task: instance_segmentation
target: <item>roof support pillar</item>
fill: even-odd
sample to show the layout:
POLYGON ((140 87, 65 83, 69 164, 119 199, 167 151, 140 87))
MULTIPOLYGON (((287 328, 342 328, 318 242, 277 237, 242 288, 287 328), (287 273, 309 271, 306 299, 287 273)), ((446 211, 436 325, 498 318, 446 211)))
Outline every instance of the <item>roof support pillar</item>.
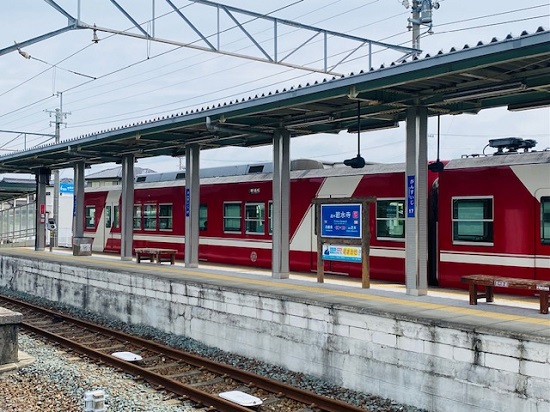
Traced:
POLYGON ((186 164, 185 187, 185 254, 184 258, 185 262, 185 267, 190 268, 194 268, 198 267, 199 231, 200 186, 199 169, 199 163, 200 149, 198 144, 191 144, 186 147, 186 164))
POLYGON ((421 296, 427 294, 427 171, 427 124, 428 112, 426 107, 415 107, 408 108, 406 126, 406 173, 405 178, 406 220, 405 237, 406 243, 405 248, 406 260, 405 264, 406 280, 406 291, 408 295, 421 296))
POLYGON ((132 260, 133 244, 133 216, 134 194, 134 169, 135 155, 131 154, 127 154, 122 157, 122 208, 121 215, 122 219, 121 226, 121 260, 132 260))
POLYGON ((35 173, 36 185, 36 218, 35 251, 44 251, 46 243, 46 212, 46 191, 51 175, 51 170, 47 168, 41 168, 35 173))
POLYGON ((284 129, 279 129, 275 131, 273 138, 273 162, 274 166, 273 175, 273 203, 272 220, 273 224, 272 233, 272 277, 278 279, 285 279, 289 278, 289 238, 290 194, 290 134, 288 130, 284 129))
POLYGON ((85 162, 77 162, 74 167, 74 202, 73 202, 75 210, 73 211, 74 215, 73 226, 73 236, 79 238, 83 237, 84 233, 84 200, 85 178, 85 162))

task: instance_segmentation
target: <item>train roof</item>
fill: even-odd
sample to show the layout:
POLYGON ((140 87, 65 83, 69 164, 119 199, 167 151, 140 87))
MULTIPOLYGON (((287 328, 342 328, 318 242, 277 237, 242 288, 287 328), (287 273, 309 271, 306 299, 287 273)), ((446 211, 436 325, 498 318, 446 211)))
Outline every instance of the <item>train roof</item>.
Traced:
MULTIPOLYGON (((290 178, 295 179, 305 179, 374 174, 401 173, 405 172, 405 163, 399 163, 385 164, 381 163, 367 164, 364 168, 357 169, 336 166, 309 159, 299 159, 291 162, 291 169, 290 178)), ((201 169, 200 174, 201 184, 225 184, 268 181, 272 179, 273 167, 272 163, 255 163, 250 164, 201 169)), ((550 164, 550 150, 511 154, 469 157, 447 161, 444 170, 454 170, 470 168, 508 166, 527 164, 550 164)), ((146 174, 136 176, 136 187, 143 187, 180 186, 185 184, 185 170, 170 172, 146 174)), ((103 191, 105 187, 87 188, 86 191, 103 191)))
POLYGON ((449 161, 445 166, 445 170, 484 167, 510 166, 526 164, 541 164, 550 163, 550 150, 544 150, 542 151, 518 152, 508 152, 504 154, 497 155, 466 157, 449 161))
MULTIPOLYGON (((209 178, 235 176, 254 175, 265 173, 273 173, 273 164, 269 162, 260 163, 237 165, 217 167, 201 169, 199 173, 200 178, 209 178)), ((159 173, 150 173, 138 175, 135 179, 136 183, 144 183, 179 180, 184 180, 186 175, 185 170, 159 173)), ((301 170, 324 169, 324 164, 318 161, 309 159, 296 159, 291 162, 291 171, 301 170)))

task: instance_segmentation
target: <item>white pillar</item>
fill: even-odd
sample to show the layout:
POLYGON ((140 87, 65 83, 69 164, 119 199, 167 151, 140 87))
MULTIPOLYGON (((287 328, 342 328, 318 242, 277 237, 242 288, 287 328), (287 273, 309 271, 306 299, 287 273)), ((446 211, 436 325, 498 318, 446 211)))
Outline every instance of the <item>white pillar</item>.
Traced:
POLYGON ((185 267, 198 267, 199 230, 200 187, 200 174, 199 162, 200 150, 198 144, 190 144, 186 149, 185 202, 185 267))
POLYGON ((274 133, 273 140, 273 161, 274 165, 273 172, 273 213, 272 220, 273 224, 272 241, 272 277, 279 279, 287 279, 289 276, 289 252, 290 232, 289 228, 290 212, 290 135, 287 129, 279 129, 274 133))
POLYGON ((132 154, 122 156, 122 209, 121 214, 122 218, 121 227, 121 260, 132 260, 133 244, 133 217, 134 195, 134 168, 135 156, 132 154))
POLYGON ((411 107, 407 113, 406 136, 406 171, 405 175, 406 227, 405 237, 406 245, 406 290, 409 295, 419 296, 427 294, 427 280, 428 276, 427 265, 427 109, 423 107, 411 107))
POLYGON ((84 231, 84 222, 85 220, 84 213, 85 177, 85 162, 78 162, 74 167, 74 200, 73 204, 75 209, 73 212, 73 237, 77 237, 79 238, 83 237, 84 231))

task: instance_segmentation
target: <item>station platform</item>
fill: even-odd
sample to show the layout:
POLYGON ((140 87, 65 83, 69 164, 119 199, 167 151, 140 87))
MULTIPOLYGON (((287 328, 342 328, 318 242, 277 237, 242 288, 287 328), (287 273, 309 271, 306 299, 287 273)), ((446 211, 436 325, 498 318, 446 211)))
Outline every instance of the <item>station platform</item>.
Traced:
POLYGON ((539 299, 535 297, 501 294, 495 294, 495 302, 489 303, 480 300, 476 306, 469 305, 469 296, 467 290, 430 287, 426 296, 407 296, 405 285, 375 280, 371 280, 371 287, 367 289, 361 288, 361 279, 335 275, 325 275, 325 283, 318 283, 316 273, 291 272, 288 279, 281 280, 272 278, 269 270, 240 266, 230 266, 207 263, 199 263, 199 268, 186 268, 180 260, 174 265, 143 262, 137 264, 135 257, 132 261, 122 261, 119 255, 95 253, 91 256, 72 256, 72 250, 61 248, 50 251, 37 252, 32 248, 10 248, 0 250, 0 255, 4 252, 30 257, 58 261, 65 261, 87 266, 116 270, 129 270, 135 272, 152 274, 159 277, 201 282, 207 284, 242 288, 247 290, 268 291, 273 294, 284 295, 327 303, 343 304, 371 310, 375 313, 384 313, 405 314, 422 319, 429 319, 472 326, 480 326, 498 331, 512 332, 550 338, 550 315, 539 314, 539 299))
POLYGON ((351 389, 380 396, 430 411, 444 412, 533 411, 550 410, 550 351, 550 316, 539 313, 539 300, 535 297, 495 294, 495 302, 470 305, 468 291, 430 288, 426 296, 409 296, 404 285, 371 280, 371 289, 362 289, 360 279, 326 275, 324 283, 318 283, 315 274, 293 272, 284 280, 271 278, 271 271, 246 267, 231 267, 201 263, 199 268, 186 268, 181 261, 174 264, 126 261, 115 255, 72 256, 72 250, 58 249, 40 252, 23 248, 0 249, 0 287, 32 295, 136 326, 147 325, 166 333, 197 340, 206 345, 323 379, 331 383, 351 389))

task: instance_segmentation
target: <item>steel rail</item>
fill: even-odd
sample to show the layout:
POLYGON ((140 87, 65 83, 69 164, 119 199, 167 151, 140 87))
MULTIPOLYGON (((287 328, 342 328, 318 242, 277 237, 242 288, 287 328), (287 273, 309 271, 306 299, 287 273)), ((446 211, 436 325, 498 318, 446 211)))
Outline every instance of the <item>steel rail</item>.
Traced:
MULTIPOLYGON (((275 394, 281 393, 288 398, 301 403, 315 407, 324 412, 368 412, 368 410, 288 385, 273 379, 258 375, 206 359, 199 356, 148 340, 73 317, 65 314, 39 307, 24 301, 1 295, 0 299, 55 317, 57 321, 66 320, 88 330, 108 335, 131 344, 137 345, 149 350, 159 352, 168 357, 182 361, 196 367, 237 380, 275 394)), ((85 355, 116 367, 138 376, 155 385, 160 386, 179 395, 187 396, 194 401, 217 408, 221 412, 241 412, 250 410, 203 391, 198 390, 131 363, 73 342, 61 336, 23 322, 22 326, 39 334, 46 334, 48 338, 85 355)))

